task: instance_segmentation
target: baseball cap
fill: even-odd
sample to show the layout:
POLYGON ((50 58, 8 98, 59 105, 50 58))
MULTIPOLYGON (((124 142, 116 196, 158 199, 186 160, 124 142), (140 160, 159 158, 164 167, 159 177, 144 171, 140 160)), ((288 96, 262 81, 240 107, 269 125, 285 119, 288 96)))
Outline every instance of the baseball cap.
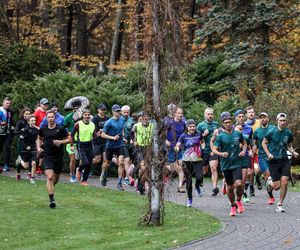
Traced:
POLYGON ((114 112, 121 111, 121 109, 119 105, 118 104, 114 104, 112 107, 112 111, 114 112))
POLYGON ((223 121, 227 119, 231 119, 231 116, 229 112, 225 111, 226 112, 222 112, 220 116, 221 120, 223 121))
POLYGON ((269 117, 267 113, 265 112, 261 112, 258 117, 261 118, 259 117, 264 116, 269 117))
POLYGON ((186 127, 187 127, 191 125, 196 125, 196 122, 192 119, 188 119, 186 122, 186 127))
POLYGON ((235 118, 236 117, 241 114, 244 114, 243 110, 237 110, 234 114, 235 118))
POLYGON ((168 112, 169 111, 173 111, 176 107, 177 106, 173 103, 170 103, 167 107, 168 112))
POLYGON ((45 98, 42 98, 40 101, 41 106, 42 105, 49 104, 49 100, 45 98))
POLYGON ((287 115, 284 113, 279 113, 277 116, 276 120, 278 120, 280 118, 287 118, 287 115))
POLYGON ((102 103, 98 105, 97 108, 97 109, 106 110, 107 108, 105 104, 102 103))

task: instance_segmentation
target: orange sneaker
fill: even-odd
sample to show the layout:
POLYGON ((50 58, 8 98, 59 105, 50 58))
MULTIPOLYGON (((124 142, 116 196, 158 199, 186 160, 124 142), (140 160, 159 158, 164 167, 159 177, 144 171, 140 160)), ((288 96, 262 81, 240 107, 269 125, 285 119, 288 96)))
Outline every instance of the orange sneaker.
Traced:
POLYGON ((269 198, 268 203, 270 205, 274 204, 275 200, 275 198, 273 197, 271 198, 269 198))
POLYGON ((80 185, 85 186, 89 186, 89 184, 85 181, 84 181, 80 183, 80 185))
POLYGON ((241 213, 242 213, 246 210, 245 209, 243 205, 242 201, 237 201, 236 203, 238 208, 238 212, 241 213))
POLYGON ((237 205, 236 204, 233 206, 231 206, 230 215, 231 216, 236 216, 236 211, 237 205))

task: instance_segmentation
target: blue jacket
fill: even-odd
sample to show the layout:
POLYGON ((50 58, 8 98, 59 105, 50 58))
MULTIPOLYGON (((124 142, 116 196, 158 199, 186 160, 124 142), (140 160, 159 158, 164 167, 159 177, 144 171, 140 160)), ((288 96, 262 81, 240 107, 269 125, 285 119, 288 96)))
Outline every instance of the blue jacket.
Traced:
MULTIPOLYGON (((64 116, 62 116, 58 111, 55 115, 55 123, 60 126, 63 126, 64 120, 64 116)), ((41 128, 48 126, 48 122, 45 116, 39 126, 41 128)))

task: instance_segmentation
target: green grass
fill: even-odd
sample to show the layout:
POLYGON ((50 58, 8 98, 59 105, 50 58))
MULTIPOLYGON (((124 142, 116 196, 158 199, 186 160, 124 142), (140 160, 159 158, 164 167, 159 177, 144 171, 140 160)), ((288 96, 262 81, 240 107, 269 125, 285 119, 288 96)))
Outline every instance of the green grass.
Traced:
POLYGON ((106 249, 161 249, 175 246, 210 235, 221 229, 221 223, 215 218, 198 210, 170 203, 166 204, 165 224, 160 227, 152 227, 139 225, 139 220, 145 213, 147 202, 146 198, 130 193, 120 192, 92 187, 84 187, 77 185, 59 183, 56 188, 57 209, 51 209, 47 206, 49 201, 44 182, 40 180, 35 187, 27 181, 16 182, 13 178, 0 176, 1 195, 0 200, 1 204, 0 211, 0 249, 106 249))

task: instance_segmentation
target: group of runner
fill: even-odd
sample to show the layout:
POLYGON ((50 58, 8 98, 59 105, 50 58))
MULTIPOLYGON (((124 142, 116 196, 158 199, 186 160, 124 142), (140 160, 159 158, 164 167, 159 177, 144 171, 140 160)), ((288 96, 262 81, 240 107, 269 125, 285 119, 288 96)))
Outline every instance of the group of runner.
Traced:
MULTIPOLYGON (((88 180, 92 166, 101 168, 100 182, 103 187, 107 185, 107 172, 110 165, 113 161, 118 167, 118 190, 124 190, 125 185, 136 185, 137 191, 142 195, 151 186, 151 182, 145 171, 150 162, 149 150, 153 141, 154 124, 147 113, 142 111, 131 117, 129 105, 120 106, 116 104, 111 107, 112 118, 107 117, 107 107, 104 103, 97 106, 97 113, 93 117, 89 109, 81 109, 81 118, 76 120, 79 106, 64 117, 58 111, 58 105, 54 103, 50 104, 46 98, 41 99, 34 112, 27 108, 21 110, 18 122, 13 127, 13 113, 10 108, 11 100, 6 97, 0 110, 0 152, 4 152, 5 160, 4 171, 9 171, 10 151, 13 135, 18 135, 17 145, 19 157, 16 161, 17 180, 21 179, 20 171, 22 166, 28 170, 28 178, 33 185, 37 168, 43 166, 47 180, 47 189, 51 208, 55 208, 54 186, 58 182, 63 166, 65 149, 69 156, 70 182, 79 182, 84 186, 88 186, 88 180)), ((268 204, 273 204, 275 200, 272 191, 280 189, 280 197, 275 211, 284 212, 283 204, 287 191, 287 186, 290 175, 290 163, 287 152, 295 157, 299 157, 292 145, 293 138, 292 133, 287 127, 287 116, 283 113, 278 113, 276 126, 269 124, 269 115, 265 112, 260 113, 256 120, 253 106, 249 106, 244 110, 237 110, 233 116, 228 112, 223 112, 220 117, 221 126, 214 119, 214 113, 212 108, 207 108, 204 113, 204 120, 198 124, 192 119, 186 120, 183 115, 183 109, 173 104, 167 106, 168 115, 163 121, 166 133, 162 153, 166 154, 166 162, 164 174, 165 182, 174 171, 178 175, 178 193, 187 193, 187 206, 191 207, 193 203, 193 192, 192 175, 196 175, 195 188, 198 197, 202 196, 203 177, 210 169, 213 188, 210 195, 217 196, 220 191, 218 185, 219 165, 223 178, 222 192, 227 195, 231 205, 230 216, 235 216, 237 212, 242 213, 245 209, 243 203, 249 202, 249 196, 255 196, 254 178, 258 189, 262 189, 260 177, 263 175, 269 197, 268 204)))

